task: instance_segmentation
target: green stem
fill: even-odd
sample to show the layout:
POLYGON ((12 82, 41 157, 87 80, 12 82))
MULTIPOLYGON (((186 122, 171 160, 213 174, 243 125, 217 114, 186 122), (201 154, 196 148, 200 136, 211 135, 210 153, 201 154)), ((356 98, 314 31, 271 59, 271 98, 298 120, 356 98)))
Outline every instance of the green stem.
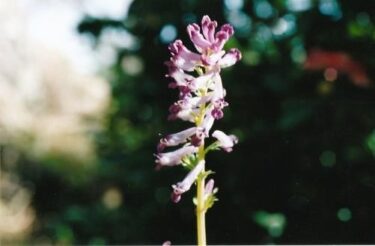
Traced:
MULTIPOLYGON (((198 246, 206 246, 206 234, 205 215, 206 211, 204 195, 205 189, 205 168, 204 166, 197 179, 197 202, 196 207, 197 229, 197 238, 198 246)), ((206 107, 205 103, 200 106, 200 111, 197 118, 195 122, 197 127, 201 124, 204 118, 206 107)), ((205 160, 205 155, 206 153, 204 143, 199 147, 198 156, 198 162, 204 160, 205 160)), ((201 91, 202 98, 207 93, 206 89, 205 91, 201 91)))
MULTIPOLYGON (((202 174, 205 172, 204 167, 197 179, 197 202, 196 207, 197 229, 197 237, 198 245, 201 246, 206 246, 206 232, 205 219, 205 215, 206 211, 204 198, 205 184, 205 175, 202 174)), ((204 146, 201 146, 199 150, 199 160, 204 160, 205 156, 205 153, 204 146)))

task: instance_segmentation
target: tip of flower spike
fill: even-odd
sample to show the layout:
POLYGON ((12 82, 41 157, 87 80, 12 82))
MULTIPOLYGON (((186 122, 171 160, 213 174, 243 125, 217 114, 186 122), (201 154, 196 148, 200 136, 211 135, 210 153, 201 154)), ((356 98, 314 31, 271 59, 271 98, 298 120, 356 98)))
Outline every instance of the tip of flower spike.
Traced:
POLYGON ((211 22, 211 20, 209 16, 208 15, 204 15, 202 18, 201 24, 203 25, 201 26, 206 25, 211 22))

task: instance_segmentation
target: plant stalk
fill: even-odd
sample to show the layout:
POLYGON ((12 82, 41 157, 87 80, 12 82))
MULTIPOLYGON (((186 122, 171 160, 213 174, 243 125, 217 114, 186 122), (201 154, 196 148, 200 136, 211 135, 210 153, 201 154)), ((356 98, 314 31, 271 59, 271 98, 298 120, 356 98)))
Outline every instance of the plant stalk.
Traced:
MULTIPOLYGON (((205 183, 205 179, 202 174, 197 180, 197 204, 196 208, 197 226, 197 235, 198 245, 201 246, 206 246, 206 232, 205 219, 205 215, 206 211, 204 205, 204 197, 205 183)), ((204 172, 204 171, 205 170, 201 171, 204 172)))
MULTIPOLYGON (((197 179, 197 202, 196 207, 197 229, 197 236, 198 246, 206 246, 206 234, 205 215, 206 212, 204 195, 205 191, 205 175, 203 175, 205 171, 204 167, 197 179)), ((203 161, 205 157, 205 153, 204 146, 201 146, 199 152, 199 159, 203 161)))
MULTIPOLYGON (((206 246, 206 230, 205 215, 206 211, 204 194, 205 192, 205 179, 206 175, 204 175, 205 171, 205 167, 203 167, 202 172, 198 175, 196 185, 197 183, 197 194, 196 198, 197 198, 196 210, 197 232, 197 240, 198 246, 206 246)), ((200 106, 200 112, 195 123, 198 127, 202 122, 204 118, 206 108, 206 104, 200 106)), ((206 152, 204 143, 199 147, 198 156, 198 161, 205 160, 205 156, 206 152)), ((206 91, 201 91, 203 97, 206 93, 206 91)))

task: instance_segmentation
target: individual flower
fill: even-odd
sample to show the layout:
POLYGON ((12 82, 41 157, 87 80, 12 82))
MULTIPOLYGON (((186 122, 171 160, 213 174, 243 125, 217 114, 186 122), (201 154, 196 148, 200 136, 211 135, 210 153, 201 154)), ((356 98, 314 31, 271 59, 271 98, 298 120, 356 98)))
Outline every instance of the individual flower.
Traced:
POLYGON ((160 140, 160 142, 158 146, 158 152, 164 151, 163 150, 164 148, 168 146, 176 146, 180 144, 185 143, 189 137, 193 135, 197 131, 197 127, 192 127, 177 133, 168 135, 160 140))
POLYGON ((205 161, 203 160, 201 160, 187 175, 184 179, 184 180, 174 185, 172 185, 173 191, 171 197, 172 201, 176 203, 181 199, 181 195, 190 189, 192 185, 195 181, 198 175, 204 168, 205 161))
POLYGON ((155 162, 157 163, 157 168, 159 168, 163 166, 175 166, 181 164, 183 158, 197 152, 198 148, 194 146, 188 145, 181 147, 181 148, 171 152, 161 153, 157 154, 156 156, 157 158, 155 162))
POLYGON ((212 135, 214 137, 218 140, 219 147, 226 151, 227 152, 231 152, 234 145, 234 144, 238 143, 238 138, 234 135, 228 135, 223 132, 219 130, 215 130, 212 135))

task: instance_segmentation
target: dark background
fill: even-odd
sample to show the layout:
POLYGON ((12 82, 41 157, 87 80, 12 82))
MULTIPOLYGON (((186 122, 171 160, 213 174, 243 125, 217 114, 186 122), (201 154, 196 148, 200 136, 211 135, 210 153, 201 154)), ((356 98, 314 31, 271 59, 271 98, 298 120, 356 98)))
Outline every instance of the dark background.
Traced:
POLYGON ((167 70, 163 64, 169 57, 167 46, 170 41, 159 33, 166 24, 176 27, 178 37, 191 47, 185 30, 187 23, 198 22, 205 13, 221 24, 231 22, 237 32, 225 48, 238 47, 244 56, 238 64, 221 72, 230 105, 225 110, 225 117, 213 127, 237 135, 240 140, 232 153, 216 152, 209 155, 207 161, 209 168, 215 171, 214 177, 219 190, 219 201, 207 213, 207 235, 209 244, 332 244, 375 243, 375 91, 373 82, 375 62, 375 9, 373 1, 358 0, 286 1, 246 0, 242 1, 196 0, 135 0, 130 8, 128 17, 121 21, 88 17, 77 27, 78 31, 97 40, 105 28, 128 31, 137 41, 133 49, 118 50, 118 61, 109 71, 113 97, 104 132, 96 136, 98 158, 95 170, 82 180, 67 171, 61 172, 47 166, 35 166, 30 170, 27 157, 20 169, 23 178, 34 184, 33 206, 36 210, 38 221, 31 234, 30 243, 35 243, 45 235, 53 242, 71 244, 160 244, 168 239, 174 244, 195 244, 195 220, 192 199, 195 191, 188 192, 179 204, 170 203, 170 186, 185 177, 181 168, 164 169, 158 172, 154 170, 154 153, 161 134, 171 133, 186 128, 187 122, 167 122, 168 106, 177 99, 177 92, 167 88, 168 81, 164 76, 167 70), (122 67, 122 59, 130 55, 135 56, 143 62, 144 71, 137 75, 127 74, 122 67), (102 195, 109 187, 114 187, 122 196, 122 204, 113 210, 103 205, 102 195), (306 64, 313 50, 323 51, 313 62, 316 69, 309 68, 306 64), (337 77, 331 78, 324 75, 328 67, 337 72, 337 77), (345 61, 335 59, 335 55, 347 57, 345 61), (359 73, 362 79, 354 79, 359 73))

